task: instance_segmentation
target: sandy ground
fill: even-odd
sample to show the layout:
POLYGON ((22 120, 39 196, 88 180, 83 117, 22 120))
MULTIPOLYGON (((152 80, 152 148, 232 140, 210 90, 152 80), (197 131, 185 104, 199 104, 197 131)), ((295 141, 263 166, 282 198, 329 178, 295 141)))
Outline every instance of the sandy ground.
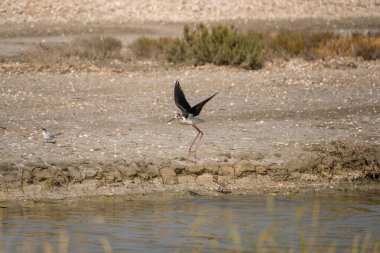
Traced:
POLYGON ((52 2, 48 0, 31 1, 25 0, 14 1, 10 0, 1 0, 0 5, 0 24, 41 23, 64 23, 79 22, 87 24, 93 22, 108 22, 125 23, 138 21, 143 22, 207 22, 212 22, 224 20, 241 20, 246 21, 254 19, 262 19, 267 20, 280 19, 313 18, 333 19, 363 17, 380 17, 380 2, 376 0, 363 0, 359 1, 333 0, 308 1, 298 0, 271 0, 267 1, 255 0, 245 0, 231 1, 227 0, 209 1, 201 0, 179 1, 165 0, 161 1, 117 0, 106 1, 102 0, 78 0, 68 1, 60 0, 52 2))
MULTIPOLYGON (((120 74, 106 68, 81 71, 32 71, 19 63, 0 63, 0 199, 31 198, 55 198, 94 195, 165 193, 172 194, 238 194, 276 192, 284 193, 356 186, 361 183, 378 182, 373 186, 378 188, 380 155, 380 63, 349 59, 333 59, 311 62, 295 59, 288 61, 269 62, 262 70, 249 71, 228 67, 204 66, 198 67, 174 66, 149 62, 128 63, 120 74), (196 156, 188 154, 188 148, 196 134, 193 127, 166 123, 177 111, 173 99, 174 83, 178 78, 181 82, 184 92, 192 105, 213 94, 219 92, 204 108, 200 116, 207 121, 199 126, 205 133, 196 156), (52 132, 62 132, 55 144, 44 143, 40 131, 43 126, 52 132)), ((37 37, 29 36, 36 28, 27 25, 42 22, 47 27, 56 21, 63 30, 64 22, 75 21, 72 16, 57 15, 68 20, 49 20, 49 16, 29 11, 17 12, 11 1, 2 1, 0 10, 1 30, 8 31, 0 40, 1 55, 16 56, 24 49, 43 39, 62 41, 68 40, 70 36, 51 36, 43 28, 37 37)), ((126 44, 141 34, 163 35, 180 33, 180 23, 174 24, 150 23, 138 28, 120 29, 114 25, 112 32, 126 44)), ((352 12, 345 3, 338 8, 337 4, 347 1, 331 1, 334 12, 325 19, 361 17, 362 9, 374 11, 365 16, 377 21, 379 5, 375 0, 366 3, 351 1, 358 12, 352 12)), ((163 21, 155 10, 156 15, 147 20, 143 11, 138 15, 148 21, 163 21)), ((262 5, 266 17, 282 8, 280 3, 271 13, 266 5, 262 5)), ((313 2, 300 1, 298 7, 300 12, 313 2)), ((70 31, 74 34, 87 29, 84 25, 70 31)), ((293 7, 277 17, 289 17, 293 7)), ((194 21, 205 16, 185 16, 194 21)), ((177 13, 168 21, 179 22, 177 13)), ((107 15, 101 14, 98 21, 107 20, 107 15)), ((204 21, 217 21, 212 15, 204 21)), ((109 26, 96 26, 99 32, 109 26)), ((117 10, 112 22, 118 20, 117 10)), ((260 10, 257 0, 254 10, 260 10)), ((240 14, 240 8, 231 8, 240 14)), ((58 6, 53 4, 48 7, 53 9, 58 6)))
MULTIPOLYGON (((2 185, 5 199, 10 188, 16 196, 36 196, 35 187, 30 195, 24 193, 28 185, 41 185, 50 190, 42 191, 44 195, 56 186, 92 183, 89 187, 99 187, 114 183, 124 192, 130 187, 145 191, 161 189, 155 184, 177 187, 179 192, 200 181, 215 190, 225 189, 261 190, 274 189, 280 186, 296 189, 303 184, 320 186, 322 182, 324 187, 343 181, 353 181, 369 177, 379 162, 380 91, 379 80, 380 67, 377 62, 344 61, 305 62, 301 60, 293 60, 254 71, 248 71, 225 67, 206 66, 194 68, 187 67, 116 73, 99 71, 90 73, 78 72, 63 74, 47 72, 25 73, 1 72, 1 144, 2 185), (173 88, 175 79, 180 80, 190 103, 194 104, 214 93, 220 93, 206 105, 201 115, 206 122, 199 127, 205 132, 196 156, 188 154, 188 148, 196 133, 191 127, 167 122, 177 110, 173 100, 173 88), (366 164, 358 166, 350 160, 337 156, 327 163, 323 158, 332 157, 341 145, 330 144, 333 140, 343 145, 357 147, 364 145, 368 150, 364 152, 372 156, 373 168, 364 168, 366 164), (39 130, 43 127, 53 132, 63 132, 56 144, 44 143, 39 130), (137 187, 146 182, 157 182, 151 186, 137 187), (341 172, 329 173, 340 168, 341 172)), ((85 190, 74 190, 74 194, 86 194, 85 190)))

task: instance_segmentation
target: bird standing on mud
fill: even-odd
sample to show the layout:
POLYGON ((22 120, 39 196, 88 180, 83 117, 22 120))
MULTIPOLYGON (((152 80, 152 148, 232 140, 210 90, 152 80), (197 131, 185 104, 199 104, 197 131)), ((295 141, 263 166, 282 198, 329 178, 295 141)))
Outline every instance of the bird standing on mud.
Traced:
POLYGON ((52 133, 48 132, 45 128, 42 128, 41 130, 43 138, 44 138, 45 142, 50 143, 56 143, 56 137, 62 134, 63 133, 52 133))
POLYGON ((178 119, 179 123, 186 125, 191 125, 197 130, 197 134, 191 145, 189 149, 189 153, 193 152, 195 153, 203 135, 203 133, 196 125, 196 124, 204 122, 204 120, 196 117, 198 115, 199 115, 204 105, 216 95, 219 93, 216 93, 210 97, 203 101, 192 107, 191 107, 186 99, 184 94, 181 88, 178 79, 175 84, 174 93, 174 99, 177 106, 181 111, 181 113, 177 113, 174 118, 169 121, 170 122, 174 120, 174 119, 178 119), (199 141, 197 145, 193 151, 192 148, 194 144, 199 136, 199 141))

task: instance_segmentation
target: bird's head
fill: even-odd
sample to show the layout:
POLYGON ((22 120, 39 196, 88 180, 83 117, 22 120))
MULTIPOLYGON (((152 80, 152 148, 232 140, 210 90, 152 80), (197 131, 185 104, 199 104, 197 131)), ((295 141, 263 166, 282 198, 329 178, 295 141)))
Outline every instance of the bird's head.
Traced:
POLYGON ((43 128, 39 131, 44 132, 46 132, 46 130, 47 129, 43 128))
POLYGON ((183 116, 182 115, 181 113, 176 113, 174 117, 173 119, 172 117, 172 119, 168 121, 168 123, 172 122, 174 120, 179 119, 183 116))

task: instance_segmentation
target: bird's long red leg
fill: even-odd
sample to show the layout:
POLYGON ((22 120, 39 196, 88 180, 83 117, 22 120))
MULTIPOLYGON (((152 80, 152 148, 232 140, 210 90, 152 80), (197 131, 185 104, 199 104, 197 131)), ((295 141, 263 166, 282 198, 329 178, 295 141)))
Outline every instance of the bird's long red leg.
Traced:
POLYGON ((199 128, 194 125, 193 126, 199 131, 200 135, 199 139, 194 152, 196 152, 197 149, 200 143, 203 136, 203 130, 202 132, 199 128))
POLYGON ((192 125, 198 132, 198 133, 190 147, 189 152, 190 153, 191 153, 191 149, 198 137, 200 135, 199 141, 198 144, 197 144, 195 149, 194 152, 195 153, 203 136, 203 132, 197 127, 198 126, 192 125))
POLYGON ((198 130, 198 133, 194 139, 189 149, 189 153, 193 152, 192 151, 192 149, 191 151, 192 147, 194 144, 200 133, 198 130))

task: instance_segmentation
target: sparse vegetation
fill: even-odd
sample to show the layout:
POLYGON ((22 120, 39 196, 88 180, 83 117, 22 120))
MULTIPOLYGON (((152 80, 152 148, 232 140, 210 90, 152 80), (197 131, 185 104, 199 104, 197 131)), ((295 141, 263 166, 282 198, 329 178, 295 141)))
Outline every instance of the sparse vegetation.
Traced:
POLYGON ((380 59, 380 36, 354 34, 347 36, 335 35, 331 33, 312 33, 300 32, 282 31, 271 38, 267 38, 266 49, 269 53, 268 58, 274 57, 283 58, 302 57, 306 59, 324 58, 333 57, 361 57, 365 60, 373 60, 380 59))
MULTIPOLYGON (((365 60, 375 60, 380 59, 380 35, 370 35, 353 34, 349 36, 336 35, 328 32, 316 33, 287 31, 283 30, 275 34, 261 34, 253 32, 241 32, 232 26, 225 26, 219 25, 209 28, 205 25, 200 24, 194 27, 184 26, 182 36, 178 37, 163 37, 156 39, 143 36, 134 41, 128 48, 134 59, 142 59, 165 60, 176 64, 181 63, 196 65, 211 63, 217 65, 228 65, 241 67, 247 69, 260 69, 264 62, 275 58, 286 59, 301 57, 307 60, 336 57, 360 57, 365 60)), ((116 38, 105 36, 78 37, 68 43, 41 43, 23 54, 23 61, 44 67, 50 67, 58 65, 63 65, 74 67, 118 59, 122 61, 128 59, 121 55, 122 43, 116 38)))
POLYGON ((316 50, 319 54, 325 57, 335 57, 339 56, 348 57, 361 57, 365 60, 373 60, 380 59, 380 36, 374 36, 370 35, 366 36, 359 34, 354 34, 348 37, 338 36, 332 36, 329 38, 321 40, 316 50))
POLYGON ((272 36, 266 35, 265 39, 266 43, 267 53, 267 59, 276 58, 283 58, 287 59, 295 57, 302 57, 306 59, 314 59, 320 57, 315 49, 323 39, 327 40, 333 36, 331 33, 323 33, 311 34, 303 32, 282 31, 272 36))
POLYGON ((300 55, 305 49, 305 36, 301 33, 287 32, 281 31, 283 32, 280 32, 274 36, 267 39, 268 43, 267 42, 267 47, 271 50, 277 53, 277 55, 281 55, 282 57, 286 56, 291 57, 295 57, 300 55))
POLYGON ((188 26, 184 27, 182 37, 176 38, 163 37, 158 40, 150 39, 143 37, 135 41, 131 48, 135 55, 138 56, 157 58, 157 55, 166 55, 167 60, 174 63, 188 63, 196 65, 201 65, 207 63, 212 63, 218 65, 229 65, 238 66, 249 69, 257 69, 261 67, 264 60, 270 60, 274 58, 283 58, 287 59, 295 57, 301 57, 309 60, 321 58, 336 57, 361 57, 365 60, 375 60, 380 58, 380 37, 372 35, 364 35, 354 34, 350 36, 335 35, 328 32, 314 33, 286 31, 281 31, 273 35, 269 34, 260 34, 253 32, 247 32, 243 33, 234 28, 220 25, 210 28, 201 24, 192 29, 188 26))
POLYGON ((153 39, 143 36, 141 37, 140 37, 132 43, 129 47, 137 58, 165 58, 165 50, 167 43, 171 43, 172 39, 168 37, 164 37, 157 39, 153 39))
POLYGON ((0 56, 0 63, 2 63, 7 62, 7 58, 4 56, 0 56))
POLYGON ((353 51, 354 55, 358 57, 362 57, 365 60, 375 60, 380 59, 380 37, 369 37, 361 36, 361 38, 357 43, 353 51))
POLYGON ((50 66, 60 64, 77 65, 92 61, 102 61, 121 57, 120 56, 120 51, 122 47, 121 41, 112 37, 104 36, 91 36, 87 37, 81 37, 73 39, 70 43, 40 43, 30 50, 24 53, 23 57, 24 61, 37 64, 44 66, 50 66))

